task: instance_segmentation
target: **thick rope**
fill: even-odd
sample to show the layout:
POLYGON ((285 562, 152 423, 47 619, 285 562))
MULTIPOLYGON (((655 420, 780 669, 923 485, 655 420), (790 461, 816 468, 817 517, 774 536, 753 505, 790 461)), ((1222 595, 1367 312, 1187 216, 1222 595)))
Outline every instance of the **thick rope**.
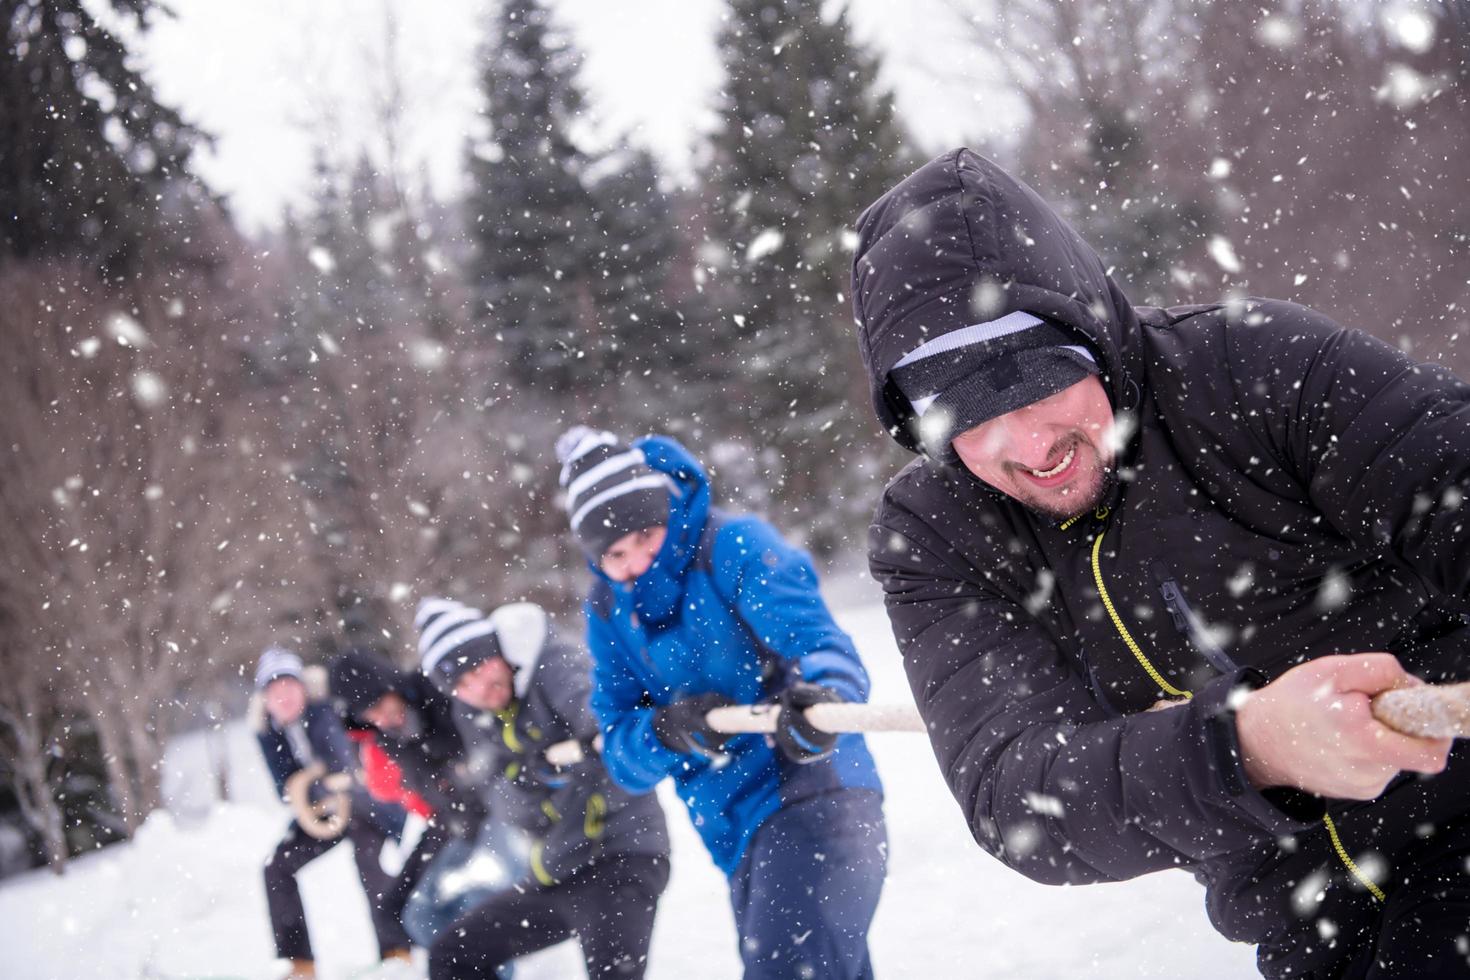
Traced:
POLYGON ((1380 722, 1402 733, 1414 736, 1438 738, 1470 737, 1470 682, 1444 685, 1425 685, 1391 690, 1375 696, 1371 703, 1372 713, 1380 722))
POLYGON ((322 763, 314 763, 291 775, 286 782, 286 798, 297 823, 305 833, 317 840, 331 840, 340 836, 345 830, 351 815, 350 781, 329 778, 322 763), (328 794, 314 804, 310 800, 311 787, 319 780, 325 778, 328 783, 328 794))
MULTIPOLYGON (((816 704, 805 711, 806 720, 819 730, 833 733, 922 732, 927 731, 916 710, 911 706, 847 703, 816 704)), ((737 705, 713 709, 706 714, 706 721, 714 731, 729 734, 774 733, 781 709, 778 705, 737 705)), ((547 761, 556 766, 573 766, 585 758, 581 744, 575 741, 564 741, 549 746, 545 754, 547 761)), ((600 735, 594 746, 601 749, 600 735)))

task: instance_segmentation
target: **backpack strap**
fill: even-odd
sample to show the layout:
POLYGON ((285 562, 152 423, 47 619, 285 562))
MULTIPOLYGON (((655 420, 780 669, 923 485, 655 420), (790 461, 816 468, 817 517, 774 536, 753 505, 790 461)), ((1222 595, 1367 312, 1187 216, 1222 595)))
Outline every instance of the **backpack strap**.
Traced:
POLYGON ((716 539, 719 533, 731 520, 731 514, 716 508, 711 508, 707 522, 699 540, 693 566, 707 574, 713 591, 746 632, 756 649, 761 667, 762 686, 769 692, 781 673, 782 657, 769 648, 751 626, 747 623, 734 603, 734 598, 723 591, 722 582, 714 563, 714 551, 716 539))

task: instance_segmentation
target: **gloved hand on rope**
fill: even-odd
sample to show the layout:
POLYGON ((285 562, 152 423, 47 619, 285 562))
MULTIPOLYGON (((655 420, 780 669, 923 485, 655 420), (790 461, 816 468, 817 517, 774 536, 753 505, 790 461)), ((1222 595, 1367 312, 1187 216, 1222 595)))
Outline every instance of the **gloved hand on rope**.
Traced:
POLYGON ((711 758, 721 753, 732 735, 718 732, 711 728, 706 719, 707 713, 716 708, 725 707, 734 703, 731 699, 716 693, 707 693, 679 700, 655 710, 653 718, 654 732, 662 744, 676 752, 696 754, 711 758))
POLYGON ((840 702, 844 700, 837 692, 826 686, 797 680, 781 691, 775 702, 781 708, 773 737, 776 746, 788 760, 801 764, 823 760, 832 754, 839 735, 817 729, 805 717, 805 709, 817 704, 840 702))

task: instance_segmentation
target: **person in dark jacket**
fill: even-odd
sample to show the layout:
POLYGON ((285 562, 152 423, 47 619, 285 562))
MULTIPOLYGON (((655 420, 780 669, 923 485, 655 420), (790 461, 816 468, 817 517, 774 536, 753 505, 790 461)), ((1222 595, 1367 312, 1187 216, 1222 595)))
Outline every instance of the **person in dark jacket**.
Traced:
POLYGON ((519 957, 578 936, 589 977, 642 977, 657 906, 669 878, 669 843, 662 811, 655 797, 630 795, 610 782, 592 747, 598 729, 588 707, 590 672, 585 652, 557 639, 542 608, 527 602, 498 607, 490 616, 454 600, 433 598, 422 601, 417 616, 423 672, 441 691, 455 699, 474 767, 488 777, 490 812, 529 836, 531 844, 527 876, 483 900, 446 929, 429 951, 431 978, 484 977, 519 957), (580 741, 585 760, 562 769, 547 762, 545 752, 549 745, 580 741))
POLYGON ((703 468, 679 443, 655 436, 628 446, 611 434, 577 426, 557 441, 571 528, 596 577, 585 609, 593 668, 592 708, 602 726, 604 763, 615 782, 643 794, 671 775, 701 838, 729 882, 746 977, 871 977, 867 935, 886 873, 886 835, 879 778, 862 736, 822 733, 807 723, 802 710, 818 702, 867 700, 868 678, 850 638, 834 622, 821 597, 812 561, 758 516, 732 516, 711 507, 711 488, 703 468), (780 704, 779 728, 771 742, 759 735, 728 736, 710 728, 708 711, 732 704, 780 704))
POLYGON ((486 816, 479 789, 469 768, 465 744, 456 721, 453 702, 416 671, 400 671, 381 654, 367 649, 352 649, 336 657, 330 665, 332 698, 348 725, 369 728, 383 751, 401 770, 402 783, 432 808, 431 819, 390 889, 390 907, 396 910, 419 945, 427 947, 447 920, 424 908, 422 915, 405 916, 405 909, 413 892, 451 841, 474 841, 486 816))
POLYGON ((860 218, 852 284, 862 353, 880 423, 917 459, 890 482, 874 517, 869 548, 916 701, 942 769, 981 847, 1036 881, 1063 884, 1121 880, 1168 867, 1189 867, 1205 885, 1210 920, 1229 939, 1257 944, 1260 971, 1269 977, 1463 977, 1470 910, 1470 751, 1445 741, 1404 737, 1373 720, 1368 699, 1389 687, 1462 679, 1470 668, 1470 524, 1461 505, 1470 489, 1470 385, 1298 304, 1255 299, 1169 309, 1132 306, 1091 248, 1027 186, 967 149, 930 162, 874 203, 860 218))
MULTIPOLYGON (((383 871, 378 858, 388 837, 401 827, 404 816, 400 808, 373 805, 364 794, 354 792, 352 812, 342 836, 325 840, 308 835, 294 819, 264 868, 267 903, 278 957, 291 961, 291 977, 314 977, 314 959, 296 874, 304 866, 345 840, 351 841, 359 877, 368 899, 381 957, 385 960, 406 959, 409 943, 389 896, 391 877, 383 871)), ((355 768, 352 751, 341 722, 329 701, 309 698, 301 659, 290 652, 273 646, 264 652, 258 662, 255 681, 262 712, 257 737, 279 795, 285 800, 288 780, 303 768, 320 763, 329 778, 350 782, 355 768)))

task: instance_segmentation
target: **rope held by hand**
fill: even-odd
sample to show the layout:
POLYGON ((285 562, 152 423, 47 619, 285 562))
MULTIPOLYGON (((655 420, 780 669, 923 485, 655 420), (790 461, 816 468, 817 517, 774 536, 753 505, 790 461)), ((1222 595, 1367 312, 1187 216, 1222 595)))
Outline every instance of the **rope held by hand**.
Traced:
MULTIPOLYGON (((1372 712, 1379 721, 1402 733, 1419 737, 1470 737, 1470 682, 1444 685, 1425 685, 1383 692, 1372 699, 1372 712)), ((836 703, 815 705, 805 710, 807 719, 819 730, 839 733, 922 732, 926 730, 916 710, 911 706, 836 703)), ((713 730, 733 734, 774 733, 781 708, 775 705, 739 705, 714 709, 706 716, 713 730)), ((547 761, 556 766, 573 766, 585 758, 580 743, 569 741, 551 745, 546 752, 547 761)))
POLYGON ((1428 685, 1400 688, 1381 693, 1372 699, 1371 705, 1374 716, 1387 726, 1407 735, 1431 738, 1470 737, 1470 682, 1443 685, 1428 685))
POLYGON ((341 773, 328 776, 322 763, 313 763, 291 775, 286 782, 286 795, 288 804, 298 824, 305 833, 317 840, 330 840, 339 837, 345 830, 351 814, 351 777, 341 773), (310 799, 311 787, 320 779, 329 793, 314 803, 310 799))
MULTIPOLYGON (((924 732, 925 728, 916 710, 912 706, 851 703, 825 703, 805 709, 805 718, 818 730, 835 733, 876 732, 924 732)), ((716 708, 707 713, 706 720, 714 731, 731 734, 775 733, 781 707, 771 704, 754 705, 738 705, 716 708)), ((545 753, 548 762, 556 766, 570 766, 581 762, 585 757, 579 742, 569 741, 552 744, 545 753)), ((600 749, 600 735, 596 745, 600 749)))

